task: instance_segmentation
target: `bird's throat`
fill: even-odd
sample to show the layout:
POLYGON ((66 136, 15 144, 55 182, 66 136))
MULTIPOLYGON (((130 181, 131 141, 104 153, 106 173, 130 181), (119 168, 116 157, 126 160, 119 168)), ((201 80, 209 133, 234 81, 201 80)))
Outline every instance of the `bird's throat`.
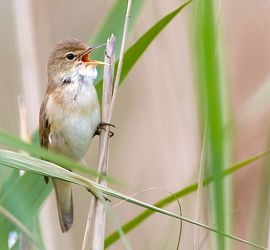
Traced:
POLYGON ((62 79, 62 83, 88 84, 93 84, 95 80, 97 77, 97 72, 96 68, 91 66, 87 66, 83 64, 80 64, 71 69, 67 74, 66 72, 64 76, 63 74, 61 78, 62 79))

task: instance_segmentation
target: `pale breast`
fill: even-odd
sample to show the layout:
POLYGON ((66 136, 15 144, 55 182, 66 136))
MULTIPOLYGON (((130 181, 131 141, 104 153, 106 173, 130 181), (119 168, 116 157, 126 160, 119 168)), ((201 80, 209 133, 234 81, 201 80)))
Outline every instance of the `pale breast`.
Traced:
POLYGON ((73 83, 63 87, 65 88, 61 91, 61 95, 57 97, 53 95, 49 97, 48 102, 46 107, 51 130, 50 129, 49 148, 62 153, 77 160, 81 159, 87 151, 90 143, 100 121, 100 116, 99 105, 96 91, 92 84, 73 83))

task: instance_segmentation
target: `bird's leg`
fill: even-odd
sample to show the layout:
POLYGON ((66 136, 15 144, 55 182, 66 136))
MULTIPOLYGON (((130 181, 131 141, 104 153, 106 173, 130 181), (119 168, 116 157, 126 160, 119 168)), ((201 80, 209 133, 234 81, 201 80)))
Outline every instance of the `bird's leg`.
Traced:
POLYGON ((49 177, 48 176, 44 176, 45 183, 48 184, 49 180, 49 177))
MULTIPOLYGON (((115 127, 115 125, 108 123, 103 122, 99 124, 95 132, 94 136, 96 135, 100 135, 101 133, 102 128, 104 130, 105 130, 104 126, 108 126, 116 128, 115 127)), ((110 137, 113 137, 114 135, 114 131, 113 133, 110 129, 109 132, 110 137)))

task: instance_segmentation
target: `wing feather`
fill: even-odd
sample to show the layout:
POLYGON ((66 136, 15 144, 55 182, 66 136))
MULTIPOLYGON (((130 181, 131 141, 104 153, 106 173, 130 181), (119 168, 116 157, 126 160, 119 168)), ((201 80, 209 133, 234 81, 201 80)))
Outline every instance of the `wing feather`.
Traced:
MULTIPOLYGON (((45 98, 42 103, 41 105, 39 117, 39 131, 40 145, 45 148, 48 148, 49 141, 50 127, 49 121, 46 112, 46 108, 47 98, 45 98)), ((48 176, 44 176, 45 182, 47 183, 49 182, 49 178, 48 176)))

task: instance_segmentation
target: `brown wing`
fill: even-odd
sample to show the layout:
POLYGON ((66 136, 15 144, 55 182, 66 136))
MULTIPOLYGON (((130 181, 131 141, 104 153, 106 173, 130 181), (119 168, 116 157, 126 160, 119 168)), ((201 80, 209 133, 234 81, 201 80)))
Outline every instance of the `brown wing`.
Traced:
POLYGON ((39 119, 39 129, 40 145, 43 147, 48 148, 49 138, 50 129, 50 125, 48 120, 46 112, 46 108, 47 100, 49 98, 45 98, 42 103, 40 110, 39 119))
MULTIPOLYGON (((40 145, 45 148, 48 148, 49 140, 50 129, 50 125, 47 117, 46 110, 47 98, 45 98, 42 103, 40 110, 39 119, 39 131, 40 145)), ((45 182, 48 183, 49 179, 49 177, 48 176, 44 176, 45 182)))

